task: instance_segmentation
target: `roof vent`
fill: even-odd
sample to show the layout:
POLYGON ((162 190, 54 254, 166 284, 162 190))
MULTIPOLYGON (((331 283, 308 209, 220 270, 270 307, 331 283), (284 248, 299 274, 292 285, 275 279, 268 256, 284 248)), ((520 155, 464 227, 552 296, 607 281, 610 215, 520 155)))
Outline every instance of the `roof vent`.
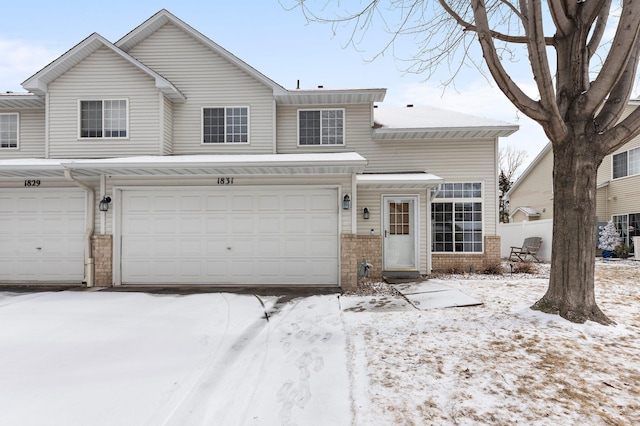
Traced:
POLYGON ((378 108, 378 105, 374 105, 373 108, 378 108))
POLYGON ((322 89, 325 87, 322 85, 318 85, 318 89, 322 89))
POLYGON ((412 104, 407 104, 407 108, 412 108, 415 106, 412 104))

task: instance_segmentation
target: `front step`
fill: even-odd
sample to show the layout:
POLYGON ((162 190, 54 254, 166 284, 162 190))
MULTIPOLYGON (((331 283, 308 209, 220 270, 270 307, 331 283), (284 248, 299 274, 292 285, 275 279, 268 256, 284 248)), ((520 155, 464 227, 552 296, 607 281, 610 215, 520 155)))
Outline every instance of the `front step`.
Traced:
POLYGON ((406 282, 407 280, 411 281, 412 280, 418 280, 422 277, 419 270, 400 270, 398 271, 382 271, 382 275, 385 281, 391 283, 406 282))

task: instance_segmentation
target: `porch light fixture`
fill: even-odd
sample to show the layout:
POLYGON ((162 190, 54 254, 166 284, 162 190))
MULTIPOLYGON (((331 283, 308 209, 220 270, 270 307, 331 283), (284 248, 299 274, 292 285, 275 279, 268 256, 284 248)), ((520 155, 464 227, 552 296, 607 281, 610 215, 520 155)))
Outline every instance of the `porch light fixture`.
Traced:
POLYGON ((342 206, 344 210, 349 210, 351 205, 351 200, 349 195, 348 194, 343 197, 343 199, 342 206))
POLYGON ((107 196, 104 196, 102 200, 100 201, 99 206, 99 211, 103 212, 107 212, 109 208, 109 204, 111 203, 111 198, 107 196))
POLYGON ((368 208, 366 206, 363 210, 363 218, 364 220, 368 220, 370 217, 370 213, 368 208))

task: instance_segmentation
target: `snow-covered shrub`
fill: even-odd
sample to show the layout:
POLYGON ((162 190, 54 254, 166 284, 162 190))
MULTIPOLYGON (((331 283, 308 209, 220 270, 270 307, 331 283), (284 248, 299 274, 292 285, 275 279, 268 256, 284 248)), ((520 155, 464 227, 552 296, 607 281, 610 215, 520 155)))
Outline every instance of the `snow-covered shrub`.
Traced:
POLYGON ((600 227, 598 248, 603 249, 603 257, 610 257, 612 253, 622 242, 620 235, 613 221, 609 221, 606 226, 600 227))

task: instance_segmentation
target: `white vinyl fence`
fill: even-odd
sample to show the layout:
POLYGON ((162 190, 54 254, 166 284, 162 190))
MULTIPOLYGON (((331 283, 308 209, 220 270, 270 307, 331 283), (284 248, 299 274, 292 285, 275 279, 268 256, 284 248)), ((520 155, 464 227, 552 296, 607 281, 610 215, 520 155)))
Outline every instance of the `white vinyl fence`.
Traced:
POLYGON ((537 257, 542 261, 551 261, 552 219, 546 220, 527 221, 516 223, 500 223, 498 227, 498 232, 501 237, 501 257, 505 258, 509 256, 511 250, 511 246, 521 247, 525 238, 530 237, 542 237, 542 244, 537 257))

